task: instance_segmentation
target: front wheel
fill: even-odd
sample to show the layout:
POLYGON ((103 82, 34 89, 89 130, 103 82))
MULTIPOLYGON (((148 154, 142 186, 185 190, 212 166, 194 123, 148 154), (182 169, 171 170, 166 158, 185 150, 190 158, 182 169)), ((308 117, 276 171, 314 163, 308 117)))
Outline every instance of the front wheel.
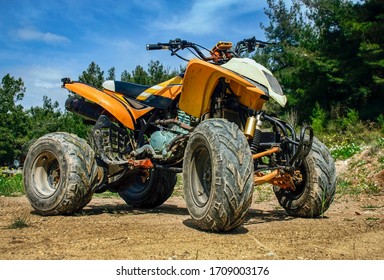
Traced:
POLYGON ((220 231, 228 231, 242 224, 251 204, 253 187, 253 163, 250 149, 245 137, 235 124, 229 122, 224 119, 210 119, 198 125, 192 134, 189 140, 185 151, 183 168, 184 196, 188 210, 191 216, 195 221, 198 227, 205 230, 220 231))
POLYGON ((298 183, 295 183, 296 191, 288 191, 275 186, 274 187, 274 191, 279 203, 290 215, 300 217, 308 217, 310 218, 320 216, 328 209, 334 198, 336 185, 336 174, 334 161, 327 147, 316 138, 314 138, 311 151, 305 159, 300 167, 301 179, 298 183))
POLYGON ((92 187, 97 183, 98 169, 95 158, 95 154, 86 141, 72 134, 60 132, 48 134, 38 139, 29 149, 24 165, 24 186, 26 195, 32 206, 37 212, 44 215, 71 214, 81 209, 91 200, 93 192, 92 187))

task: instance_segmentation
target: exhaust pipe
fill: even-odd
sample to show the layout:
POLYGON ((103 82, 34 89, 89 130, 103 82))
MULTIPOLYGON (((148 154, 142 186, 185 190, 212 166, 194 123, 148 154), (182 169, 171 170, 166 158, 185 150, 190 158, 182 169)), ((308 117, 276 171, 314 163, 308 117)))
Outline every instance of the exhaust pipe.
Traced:
POLYGON ((96 122, 100 115, 103 113, 104 109, 100 106, 94 103, 89 102, 84 100, 77 97, 71 96, 66 100, 65 105, 66 110, 77 114, 83 117, 88 120, 90 120, 96 122))

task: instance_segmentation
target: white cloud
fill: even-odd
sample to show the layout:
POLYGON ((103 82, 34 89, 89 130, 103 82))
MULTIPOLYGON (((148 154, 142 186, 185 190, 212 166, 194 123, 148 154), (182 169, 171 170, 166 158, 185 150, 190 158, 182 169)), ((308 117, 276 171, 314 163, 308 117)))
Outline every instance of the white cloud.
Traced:
POLYGON ((196 1, 191 1, 192 5, 189 9, 176 14, 177 15, 161 15, 161 19, 159 19, 155 25, 156 26, 163 30, 171 30, 184 32, 192 34, 208 34, 216 31, 227 24, 228 25, 229 20, 240 15, 253 12, 257 10, 261 10, 265 5, 264 1, 244 0, 224 0, 216 1, 198 0, 196 1))
POLYGON ((29 81, 32 82, 33 86, 47 89, 56 88, 60 87, 60 82, 61 78, 65 75, 59 69, 55 69, 49 66, 34 65, 28 69, 27 70, 27 74, 26 72, 29 81))
POLYGON ((43 96, 45 95, 53 101, 58 101, 62 110, 64 110, 64 106, 68 93, 66 90, 61 88, 61 78, 66 77, 75 77, 76 70, 71 69, 77 66, 75 65, 57 65, 42 64, 38 65, 33 65, 15 68, 10 71, 15 77, 21 77, 23 80, 26 87, 26 91, 23 99, 20 103, 27 109, 33 106, 42 106, 43 102, 43 96))
POLYGON ((25 41, 40 41, 48 44, 67 43, 70 41, 67 37, 59 35, 49 32, 42 32, 32 27, 27 27, 25 28, 21 28, 16 31, 16 35, 18 39, 25 41))

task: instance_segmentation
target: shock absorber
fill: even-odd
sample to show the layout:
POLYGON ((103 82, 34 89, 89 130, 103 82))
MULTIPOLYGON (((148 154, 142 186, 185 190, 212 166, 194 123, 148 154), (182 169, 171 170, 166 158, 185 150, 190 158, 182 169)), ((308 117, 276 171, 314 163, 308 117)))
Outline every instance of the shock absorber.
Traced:
POLYGON ((252 139, 250 146, 250 147, 252 154, 256 154, 258 150, 260 143, 262 131, 261 130, 262 121, 261 120, 261 114, 257 114, 257 116, 256 117, 252 116, 247 119, 246 125, 245 134, 247 137, 252 139))

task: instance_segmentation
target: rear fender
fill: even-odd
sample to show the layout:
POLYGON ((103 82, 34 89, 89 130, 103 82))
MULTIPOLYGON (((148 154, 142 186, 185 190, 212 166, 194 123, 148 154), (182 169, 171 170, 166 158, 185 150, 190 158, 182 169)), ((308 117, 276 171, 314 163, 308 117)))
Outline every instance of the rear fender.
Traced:
POLYGON ((244 105, 257 111, 261 110, 264 103, 269 98, 265 93, 237 74, 221 67, 198 59, 194 59, 189 62, 184 78, 182 92, 179 104, 180 109, 193 116, 198 118, 209 111, 212 94, 218 83, 219 79, 224 78, 226 83, 228 83, 235 95, 239 96, 239 102, 244 105))
POLYGON ((111 92, 106 91, 102 91, 95 88, 86 84, 79 82, 65 82, 63 87, 85 98, 85 99, 95 103, 99 105, 107 111, 112 115, 125 126, 130 129, 134 130, 136 126, 136 120, 147 113, 153 109, 152 107, 147 107, 138 110, 133 108, 123 99, 111 92))

